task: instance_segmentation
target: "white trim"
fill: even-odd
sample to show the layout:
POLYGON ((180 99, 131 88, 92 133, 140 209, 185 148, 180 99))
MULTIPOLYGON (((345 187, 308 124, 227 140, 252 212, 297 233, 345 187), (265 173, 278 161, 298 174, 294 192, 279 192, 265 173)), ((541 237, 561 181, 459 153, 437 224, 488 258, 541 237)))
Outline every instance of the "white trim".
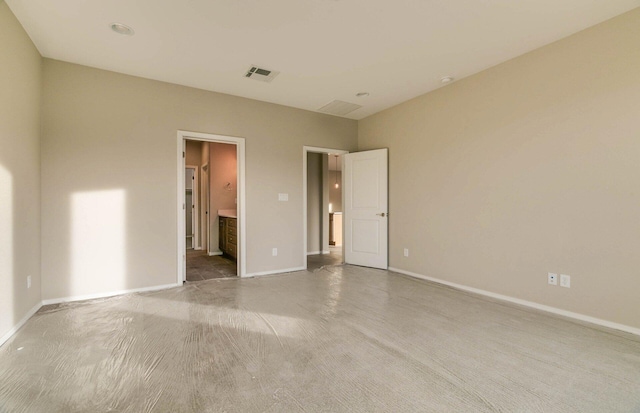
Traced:
MULTIPOLYGON (((349 153, 349 151, 345 150, 326 148, 307 146, 303 146, 303 172, 302 176, 303 184, 303 191, 302 195, 303 201, 303 247, 302 251, 303 257, 303 269, 307 270, 307 224, 307 176, 308 172, 307 167, 307 154, 310 152, 314 153, 333 154, 338 154, 343 155, 349 153)), ((342 185, 341 189, 343 192, 344 185, 342 185)))
POLYGON ((193 169, 194 173, 192 193, 192 232, 193 236, 192 243, 192 249, 197 250, 201 250, 200 233, 199 201, 199 170, 200 168, 196 165, 185 165, 185 169, 193 169))
POLYGON ((46 305, 56 304, 76 301, 81 301, 93 299, 111 297, 126 294, 134 293, 155 291, 167 289, 182 286, 181 282, 176 284, 168 284, 156 286, 133 289, 115 291, 104 293, 99 293, 75 296, 72 296, 59 298, 43 300, 41 304, 46 305))
POLYGON ((26 313, 24 317, 9 330, 0 338, 0 347, 14 335, 42 306, 43 304, 42 302, 38 302, 35 306, 26 313))
POLYGON ((223 255, 223 252, 221 251, 215 251, 213 252, 209 251, 208 254, 208 256, 218 256, 223 255))
POLYGON ((319 251, 310 251, 312 252, 307 252, 306 254, 307 256, 312 255, 319 255, 323 252, 319 251))
MULTIPOLYGON (((209 161, 208 163, 203 164, 200 171, 201 177, 201 185, 204 193, 202 195, 205 199, 204 211, 202 211, 199 213, 205 212, 204 219, 205 232, 201 238, 201 246, 203 246, 203 241, 206 236, 206 240, 207 252, 209 252, 210 246, 210 234, 211 230, 210 223, 210 190, 209 167, 209 161)), ((207 153, 207 159, 209 159, 209 153, 207 153)), ((207 145, 207 152, 209 149, 207 145)), ((204 151, 204 144, 203 149, 204 151)))
POLYGON ((537 303, 504 295, 455 283, 392 267, 389 267, 388 270, 416 278, 430 281, 462 290, 493 298, 517 304, 528 307, 582 321, 640 336, 640 329, 633 327, 589 316, 537 303))
POLYGON ((177 130, 177 158, 178 162, 177 169, 178 182, 177 199, 178 232, 177 269, 177 282, 181 284, 185 281, 186 277, 185 235, 185 219, 182 210, 184 187, 184 169, 185 159, 182 154, 185 149, 185 139, 219 143, 236 144, 237 158, 238 200, 237 204, 238 218, 238 231, 239 245, 238 254, 239 258, 238 263, 238 277, 246 277, 246 189, 246 172, 245 139, 243 138, 203 133, 177 130))
POLYGON ((280 274, 293 272, 302 271, 306 270, 306 266, 304 267, 297 267, 285 269, 281 269, 268 271, 251 273, 246 275, 245 277, 251 277, 262 276, 280 274))
POLYGON ((324 251, 322 251, 321 254, 330 254, 330 251, 328 250, 324 251))

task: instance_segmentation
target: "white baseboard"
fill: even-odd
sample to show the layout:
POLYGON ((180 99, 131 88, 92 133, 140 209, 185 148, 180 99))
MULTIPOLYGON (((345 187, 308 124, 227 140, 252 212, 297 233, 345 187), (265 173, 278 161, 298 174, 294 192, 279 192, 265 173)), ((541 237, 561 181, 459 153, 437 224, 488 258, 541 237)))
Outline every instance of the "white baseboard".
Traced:
POLYGON ((57 304, 67 302, 80 301, 99 298, 103 298, 132 293, 154 291, 177 287, 182 285, 182 283, 173 283, 175 284, 170 284, 148 287, 139 288, 137 289, 121 290, 103 293, 99 293, 84 295, 73 296, 51 299, 43 300, 42 305, 46 305, 57 304))
POLYGON ((223 252, 221 251, 216 251, 214 252, 208 251, 208 256, 218 256, 223 255, 223 252))
POLYGON ((311 251, 306 253, 308 254, 306 255, 317 255, 321 254, 321 251, 311 251))
POLYGON ((327 251, 323 251, 320 253, 325 254, 330 254, 330 252, 328 249, 327 251))
POLYGON ((269 271, 251 273, 247 274, 243 277, 241 278, 248 278, 252 277, 270 275, 286 273, 306 270, 306 267, 294 267, 296 268, 281 269, 269 271))
POLYGON ((496 293, 455 283, 392 267, 389 267, 389 271, 391 271, 417 278, 449 286, 458 289, 497 299, 521 305, 559 315, 594 324, 618 330, 640 336, 640 329, 633 327, 601 319, 549 306, 496 293))
POLYGON ((20 321, 0 338, 0 347, 16 333, 43 305, 42 302, 38 302, 32 309, 30 309, 20 321))

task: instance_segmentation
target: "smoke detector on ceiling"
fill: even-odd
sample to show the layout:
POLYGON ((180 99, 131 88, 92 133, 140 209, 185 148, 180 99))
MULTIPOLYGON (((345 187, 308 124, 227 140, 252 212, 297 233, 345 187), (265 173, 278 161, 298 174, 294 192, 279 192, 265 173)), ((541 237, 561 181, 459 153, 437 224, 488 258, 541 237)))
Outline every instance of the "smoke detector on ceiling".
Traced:
POLYGON ((246 73, 244 77, 264 82, 270 83, 280 72, 261 68, 253 64, 246 73))

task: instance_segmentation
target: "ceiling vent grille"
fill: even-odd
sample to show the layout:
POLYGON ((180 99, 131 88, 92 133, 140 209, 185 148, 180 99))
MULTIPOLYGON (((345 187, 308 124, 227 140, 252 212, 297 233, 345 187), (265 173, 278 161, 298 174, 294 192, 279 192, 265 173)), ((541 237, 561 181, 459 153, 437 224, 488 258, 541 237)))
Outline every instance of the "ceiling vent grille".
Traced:
POLYGON ((259 66, 252 65, 246 73, 244 77, 264 82, 270 83, 280 72, 266 69, 258 67, 259 66))
POLYGON ((363 106, 351 103, 338 100, 335 100, 331 102, 318 109, 319 112, 325 113, 338 116, 343 116, 356 110, 363 106))

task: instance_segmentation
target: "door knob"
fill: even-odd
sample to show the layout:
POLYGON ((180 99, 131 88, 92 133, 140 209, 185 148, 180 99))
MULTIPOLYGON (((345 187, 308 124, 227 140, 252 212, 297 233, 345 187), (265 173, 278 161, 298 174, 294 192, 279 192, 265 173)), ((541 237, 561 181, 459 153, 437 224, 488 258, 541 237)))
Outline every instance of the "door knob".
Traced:
POLYGON ((385 214, 384 212, 382 213, 375 214, 378 216, 384 217, 388 214, 385 214))

